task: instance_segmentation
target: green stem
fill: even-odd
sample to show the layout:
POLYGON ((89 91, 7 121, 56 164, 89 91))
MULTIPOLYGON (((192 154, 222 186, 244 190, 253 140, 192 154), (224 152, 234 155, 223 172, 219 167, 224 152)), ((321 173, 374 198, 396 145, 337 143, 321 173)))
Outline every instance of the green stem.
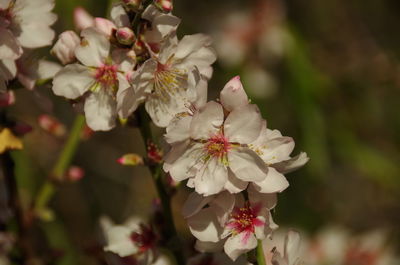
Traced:
MULTIPOLYGON (((65 172, 70 165, 74 155, 80 142, 81 134, 85 124, 85 117, 82 115, 78 115, 75 120, 71 129, 69 136, 59 157, 51 173, 52 177, 56 179, 61 180, 65 172)), ((44 209, 55 192, 55 186, 50 180, 46 180, 39 192, 35 204, 35 209, 44 209)))
POLYGON ((266 265, 265 256, 264 254, 262 240, 258 240, 257 244, 256 255, 257 261, 257 265, 266 265))
MULTIPOLYGON (((181 248, 182 246, 180 242, 174 222, 172 213, 171 204, 171 197, 168 193, 165 187, 162 176, 162 169, 161 165, 154 165, 150 164, 148 166, 161 203, 164 218, 165 218, 166 228, 163 232, 165 237, 167 240, 169 247, 175 258, 178 265, 184 265, 186 264, 184 256, 181 248)), ((149 116, 143 106, 141 106, 138 111, 139 111, 140 119, 139 128, 147 150, 149 143, 155 143, 157 142, 155 138, 152 133, 150 126, 151 120, 149 116)))

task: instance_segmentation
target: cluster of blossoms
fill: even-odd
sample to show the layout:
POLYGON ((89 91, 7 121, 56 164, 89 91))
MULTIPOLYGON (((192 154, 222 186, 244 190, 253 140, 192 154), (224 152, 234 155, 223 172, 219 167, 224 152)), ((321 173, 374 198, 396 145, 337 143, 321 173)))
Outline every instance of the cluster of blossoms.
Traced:
MULTIPOLYGON (((170 1, 134 1, 128 0, 113 6, 110 19, 94 18, 80 10, 76 15, 81 30, 80 35, 72 31, 62 33, 52 51, 66 66, 54 76, 53 90, 56 95, 83 102, 88 126, 94 130, 109 130, 116 126, 118 118, 122 121, 128 119, 142 103, 155 125, 166 129, 165 139, 171 148, 164 158, 163 170, 176 182, 187 181, 187 186, 195 189, 184 206, 183 212, 192 233, 197 239, 196 248, 202 252, 222 250, 234 261, 242 254, 256 248, 258 241, 267 238, 277 226, 273 221, 271 211, 277 204, 277 194, 286 189, 289 184, 284 175, 304 165, 309 160, 305 152, 291 158, 294 147, 293 139, 282 135, 279 131, 269 129, 257 106, 251 103, 238 76, 231 79, 221 91, 219 99, 215 101, 207 101, 207 83, 213 72, 211 67, 217 56, 211 47, 211 38, 202 34, 185 36, 179 41, 176 32, 180 20, 170 13, 172 5, 170 1)), ((122 257, 133 255, 145 256, 148 264, 155 262, 154 253, 155 239, 149 227, 131 221, 124 225, 113 225, 108 221, 103 221, 107 242, 106 250, 116 253, 122 257)), ((142 159, 133 159, 133 164, 143 164, 142 159)), ((119 159, 122 164, 127 159, 133 155, 119 159)))

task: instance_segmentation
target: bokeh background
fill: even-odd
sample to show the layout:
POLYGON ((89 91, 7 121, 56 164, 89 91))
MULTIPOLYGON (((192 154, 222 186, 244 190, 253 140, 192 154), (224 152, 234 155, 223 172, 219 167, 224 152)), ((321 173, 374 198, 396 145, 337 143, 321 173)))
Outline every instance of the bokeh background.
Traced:
MULTIPOLYGON (((296 152, 306 151, 312 160, 302 169, 288 175, 290 187, 281 195, 273 217, 280 226, 296 228, 311 236, 325 227, 333 225, 343 227, 355 235, 377 230, 386 232, 386 241, 397 254, 400 249, 400 120, 399 109, 400 87, 400 33, 400 2, 393 0, 289 0, 174 0, 174 14, 182 19, 178 36, 200 32, 212 35, 215 40, 214 45, 219 57, 215 67, 214 75, 209 84, 209 99, 215 98, 226 82, 235 75, 240 75, 245 88, 254 103, 258 104, 269 127, 278 129, 285 135, 292 136, 296 142, 296 152)), ((117 222, 122 222, 132 214, 147 216, 153 211, 153 200, 156 194, 148 172, 145 168, 124 167, 115 162, 124 153, 144 153, 143 143, 137 129, 119 127, 109 132, 97 132, 88 140, 81 143, 73 164, 85 169, 85 177, 78 182, 61 183, 51 205, 57 218, 42 225, 46 234, 37 235, 39 243, 41 237, 50 237, 50 244, 61 252, 63 264, 100 264, 90 253, 100 246, 101 235, 98 223, 100 216, 109 216, 117 222)), ((35 130, 25 137, 26 150, 14 153, 17 164, 17 175, 25 205, 29 205, 55 162, 65 139, 52 136, 36 125, 40 114, 54 115, 69 128, 75 116, 71 105, 63 99, 52 95, 50 84, 44 84, 33 93, 22 89, 17 91, 17 104, 11 108, 12 115, 32 125, 35 130)), ((72 17, 74 7, 82 6, 94 16, 106 16, 111 2, 104 0, 57 0, 55 11, 59 17, 55 27, 58 34, 65 30, 74 28, 72 17)), ((180 208, 189 191, 182 186, 174 200, 174 213, 180 232, 190 238, 184 221, 180 215, 180 208)), ((43 55, 54 60, 48 53, 48 49, 43 49, 43 55)))

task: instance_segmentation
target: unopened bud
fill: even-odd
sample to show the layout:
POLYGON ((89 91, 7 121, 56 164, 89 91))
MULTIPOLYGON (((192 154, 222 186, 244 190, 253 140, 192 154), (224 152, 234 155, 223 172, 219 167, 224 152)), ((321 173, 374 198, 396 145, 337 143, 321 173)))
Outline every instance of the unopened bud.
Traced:
POLYGON ((85 9, 81 7, 78 7, 74 9, 73 16, 75 27, 80 31, 86 28, 94 26, 94 19, 85 9))
POLYGON ((122 165, 131 166, 143 165, 144 164, 143 159, 142 157, 136 154, 130 153, 124 155, 117 160, 118 163, 122 165))
POLYGON ((11 89, 10 91, 3 92, 5 93, 0 92, 0 107, 6 107, 14 104, 15 102, 15 95, 13 91, 11 89))
POLYGON ((53 117, 52 117, 48 115, 44 114, 40 116, 39 117, 38 121, 40 127, 51 134, 57 136, 57 137, 61 137, 65 135, 66 134, 66 130, 65 126, 53 117))
POLYGON ((147 156, 150 162, 154 164, 158 164, 162 162, 163 158, 163 153, 154 143, 149 141, 147 147, 147 156))
POLYGON ((123 28, 119 28, 116 32, 116 37, 119 43, 123 44, 124 45, 132 45, 135 40, 135 35, 133 31, 130 28, 126 27, 121 27, 123 28))
POLYGON ((79 45, 80 41, 80 39, 76 33, 72 31, 65 31, 59 35, 59 38, 50 52, 54 55, 60 60, 62 64, 67 64, 73 62, 75 59, 75 48, 79 45))
POLYGON ((124 4, 129 8, 135 11, 136 10, 138 10, 141 4, 142 0, 123 0, 124 4))
POLYGON ((83 178, 85 174, 84 170, 81 168, 77 166, 72 166, 67 170, 66 174, 66 178, 71 181, 77 181, 83 178))
POLYGON ((155 0, 154 2, 155 6, 159 8, 162 11, 167 12, 171 12, 173 8, 173 5, 172 0, 155 0))

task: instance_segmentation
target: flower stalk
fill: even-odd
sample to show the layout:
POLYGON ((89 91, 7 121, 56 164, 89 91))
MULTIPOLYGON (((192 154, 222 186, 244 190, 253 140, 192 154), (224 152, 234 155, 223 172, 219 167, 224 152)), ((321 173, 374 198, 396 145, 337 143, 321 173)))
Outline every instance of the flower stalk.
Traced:
POLYGON ((257 244, 256 253, 257 265, 266 265, 265 256, 264 254, 262 240, 258 240, 257 244))

